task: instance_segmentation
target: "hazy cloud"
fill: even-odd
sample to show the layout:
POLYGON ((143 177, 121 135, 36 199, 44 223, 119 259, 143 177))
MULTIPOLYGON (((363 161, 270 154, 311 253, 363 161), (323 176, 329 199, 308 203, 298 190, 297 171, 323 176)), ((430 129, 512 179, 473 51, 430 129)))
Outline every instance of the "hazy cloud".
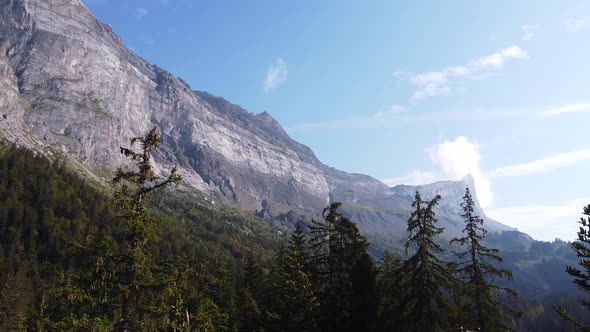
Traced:
POLYGON ((402 106, 398 104, 393 104, 389 109, 382 111, 377 112, 372 115, 376 118, 382 118, 387 117, 401 113, 405 111, 405 107, 402 106))
POLYGON ((394 186, 402 184, 409 185, 420 185, 435 182, 437 179, 436 173, 425 171, 414 170, 403 176, 383 180, 381 181, 389 186, 394 186))
POLYGON ((414 170, 403 176, 384 180, 382 181, 391 186, 399 184, 418 185, 430 183, 442 180, 459 180, 468 174, 472 175, 475 183, 477 196, 481 207, 487 207, 491 205, 493 201, 493 193, 491 189, 491 182, 483 173, 480 166, 481 158, 479 150, 479 144, 475 141, 471 141, 462 135, 452 140, 443 142, 427 148, 426 152, 429 156, 432 163, 432 171, 426 171, 414 170))
POLYGON ((414 109, 411 113, 407 108, 400 105, 394 104, 390 110, 380 111, 373 113, 349 117, 339 118, 333 120, 305 123, 287 128, 289 132, 322 129, 333 129, 384 128, 408 124, 409 123, 471 121, 487 121, 505 119, 524 118, 537 115, 534 111, 525 109, 497 109, 479 108, 451 111, 441 111, 419 112, 414 109))
POLYGON ((570 241, 576 239, 576 228, 574 223, 579 220, 583 206, 587 204, 590 198, 582 198, 556 205, 550 205, 544 204, 493 208, 486 210, 486 215, 493 219, 502 221, 504 223, 517 228, 521 231, 533 236, 535 239, 548 241, 557 238, 570 241))
POLYGON ((136 18, 138 19, 142 19, 144 17, 148 14, 148 10, 145 8, 138 8, 135 13, 136 18))
POLYGON ((571 33, 576 33, 585 29, 587 25, 587 23, 585 19, 577 18, 567 18, 563 20, 563 24, 567 31, 571 33))
POLYGON ((541 113, 542 118, 543 117, 559 115, 567 113, 590 111, 590 103, 573 103, 575 104, 570 104, 546 110, 541 113))
POLYGON ((429 155, 431 160, 436 167, 441 170, 445 177, 454 180, 459 180, 469 173, 474 177, 478 200, 483 208, 491 205, 493 201, 493 194, 491 188, 491 183, 481 170, 480 162, 481 158, 479 150, 479 144, 475 141, 469 141, 465 136, 460 136, 451 141, 445 141, 428 149, 429 155))
POLYGON ((283 83, 287 80, 288 70, 286 62, 282 58, 278 58, 268 67, 266 75, 263 84, 264 91, 268 92, 269 91, 277 88, 283 83))
POLYGON ((572 165, 585 160, 590 160, 590 150, 580 150, 571 152, 557 154, 545 158, 524 163, 508 166, 498 168, 490 172, 490 177, 506 177, 532 175, 543 173, 556 169, 572 165))
POLYGON ((528 41, 533 39, 535 35, 535 30, 536 32, 537 27, 532 25, 523 25, 521 29, 522 37, 521 37, 523 41, 528 41))

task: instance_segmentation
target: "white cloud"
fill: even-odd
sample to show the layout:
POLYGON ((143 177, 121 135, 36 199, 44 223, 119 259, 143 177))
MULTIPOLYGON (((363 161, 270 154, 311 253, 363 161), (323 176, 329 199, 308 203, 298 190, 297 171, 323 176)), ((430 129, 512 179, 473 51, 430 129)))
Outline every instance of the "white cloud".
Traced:
POLYGON ((527 60, 530 58, 527 51, 522 49, 518 46, 512 46, 494 54, 483 57, 478 60, 474 62, 474 65, 481 68, 492 67, 496 69, 502 68, 507 60, 514 59, 527 60))
POLYGON ((491 188, 491 183, 487 177, 482 173, 480 166, 481 156, 479 150, 479 145, 476 141, 472 142, 463 136, 461 136, 452 141, 445 141, 428 149, 430 158, 434 165, 438 167, 442 172, 444 176, 453 180, 459 180, 469 173, 473 176, 475 183, 478 198, 481 206, 486 207, 491 205, 493 200, 493 194, 491 188))
POLYGON ((567 18, 563 20, 563 24, 567 31, 571 33, 576 33, 581 31, 585 29, 587 25, 587 23, 585 19, 575 18, 567 18))
MULTIPOLYGON (((452 92, 451 83, 461 78, 472 78, 474 79, 484 77, 488 74, 490 69, 500 70, 508 60, 529 60, 528 52, 518 46, 513 46, 471 62, 465 65, 448 67, 441 70, 417 74, 410 77, 409 82, 418 88, 411 97, 412 102, 434 96, 448 95, 452 92)), ((398 74, 393 76, 400 77, 398 74)))
POLYGON ((486 215, 494 219, 511 226, 516 227, 521 231, 533 236, 535 239, 548 241, 557 238, 564 240, 575 240, 578 227, 577 221, 579 221, 583 206, 590 204, 590 198, 578 199, 558 205, 533 205, 493 208, 486 210, 486 215))
POLYGON ((482 173, 480 165, 481 157, 478 143, 470 141, 465 136, 460 136, 451 141, 445 141, 428 148, 426 150, 432 162, 432 171, 426 171, 414 170, 403 176, 389 179, 381 181, 390 186, 401 184, 414 185, 420 185, 442 180, 459 180, 469 173, 473 176, 475 184, 477 197, 481 206, 485 208, 491 206, 493 199, 493 193, 491 189, 491 181, 482 173))
POLYGON ((590 150, 580 150, 571 152, 558 154, 541 159, 525 163, 503 167, 498 168, 489 173, 491 177, 506 177, 530 175, 544 173, 555 169, 572 165, 581 161, 590 160, 590 150))
POLYGON ((523 41, 528 41, 533 39, 535 35, 535 31, 537 27, 532 25, 523 25, 521 29, 522 37, 521 37, 523 41))
POLYGON ((136 18, 138 19, 142 19, 144 17, 148 14, 148 10, 145 8, 138 8, 135 13, 136 18))
POLYGON ((287 80, 288 70, 287 65, 282 58, 277 58, 274 63, 271 64, 267 70, 267 72, 263 84, 264 91, 268 92, 269 91, 274 89, 278 87, 287 80))
POLYGON ((435 173, 427 171, 414 170, 403 176, 389 179, 382 180, 382 182, 390 186, 394 186, 402 184, 409 185, 418 185, 430 183, 434 182, 438 179, 435 173))
POLYGON ((541 113, 542 117, 558 115, 566 113, 581 112, 586 111, 590 111, 590 103, 576 103, 572 104, 566 105, 551 109, 549 109, 541 113))

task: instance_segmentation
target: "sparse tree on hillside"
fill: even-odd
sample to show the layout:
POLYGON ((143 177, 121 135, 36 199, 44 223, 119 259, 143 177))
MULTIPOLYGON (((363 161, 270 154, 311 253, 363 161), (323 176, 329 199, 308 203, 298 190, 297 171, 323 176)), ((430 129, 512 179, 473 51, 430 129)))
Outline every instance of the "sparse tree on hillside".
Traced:
MULTIPOLYGON (((576 254, 580 259, 580 268, 576 268, 571 266, 566 266, 566 272, 574 278, 574 284, 588 295, 590 292, 590 205, 588 205, 583 208, 583 215, 586 217, 581 217, 579 223, 581 225, 579 228, 577 241, 572 243, 572 247, 576 254)), ((559 306, 554 309, 565 319, 570 322, 578 329, 584 331, 590 331, 590 326, 585 325, 580 322, 562 307, 559 306)), ((590 310, 590 300, 586 299, 579 300, 586 310, 590 310)))
POLYGON ((467 329, 485 332, 490 331, 512 331, 512 320, 518 313, 498 300, 496 296, 498 292, 504 292, 516 298, 516 293, 513 289, 497 286, 492 283, 494 278, 504 278, 512 279, 512 274, 510 270, 496 268, 492 262, 501 262, 502 258, 498 255, 499 250, 486 247, 481 243, 485 237, 487 232, 483 226, 484 220, 478 216, 474 214, 475 203, 469 189, 467 188, 461 204, 463 211, 462 217, 465 222, 464 237, 451 239, 451 244, 456 244, 465 249, 460 252, 455 252, 459 263, 457 270, 458 277, 461 282, 460 293, 460 300, 461 312, 465 314, 460 318, 462 326, 467 329))
POLYGON ((119 258, 123 265, 118 287, 121 300, 120 319, 117 329, 123 331, 136 330, 140 318, 136 306, 138 298, 144 289, 153 283, 151 269, 151 257, 145 250, 147 244, 154 239, 155 231, 154 221, 149 218, 146 211, 146 202, 149 195, 155 190, 180 183, 181 179, 174 168, 166 178, 162 179, 155 173, 151 161, 153 150, 161 143, 155 127, 145 137, 136 137, 131 140, 131 145, 139 143, 140 147, 139 151, 129 148, 121 147, 120 152, 135 164, 135 169, 118 169, 112 183, 119 185, 114 195, 115 206, 119 213, 120 220, 122 224, 121 230, 125 245, 119 258))

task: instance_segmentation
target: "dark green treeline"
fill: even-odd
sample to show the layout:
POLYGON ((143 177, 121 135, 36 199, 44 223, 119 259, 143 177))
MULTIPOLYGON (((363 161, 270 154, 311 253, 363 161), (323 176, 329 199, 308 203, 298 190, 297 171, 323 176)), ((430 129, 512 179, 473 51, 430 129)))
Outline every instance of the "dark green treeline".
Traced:
MULTIPOLYGON (((508 273, 492 268, 498 252, 484 247, 478 242, 485 236, 478 216, 472 216, 467 192, 464 204, 466 227, 465 238, 459 239, 450 247, 458 251, 459 263, 447 262, 435 212, 438 197, 426 202, 417 193, 408 225, 407 254, 400 258, 387 251, 376 263, 367 252, 369 244, 352 221, 339 212, 340 203, 334 203, 324 210, 322 218, 306 225, 300 224, 285 238, 275 235, 285 228, 237 211, 213 207, 194 197, 159 187, 149 196, 143 191, 164 182, 173 183, 177 178, 150 179, 149 157, 137 155, 135 168, 117 173, 124 183, 115 185, 111 194, 106 194, 81 180, 60 163, 53 163, 22 149, 3 147, 0 151, 0 330, 5 331, 152 331, 445 331, 465 328, 496 331, 514 328, 516 320, 511 309, 499 302, 498 290, 485 273, 508 273), (485 319, 462 314, 468 309, 476 312, 481 305, 501 313, 485 319), (473 250, 481 257, 475 262, 471 259, 473 250)), ((140 144, 149 143, 147 135, 140 144)))

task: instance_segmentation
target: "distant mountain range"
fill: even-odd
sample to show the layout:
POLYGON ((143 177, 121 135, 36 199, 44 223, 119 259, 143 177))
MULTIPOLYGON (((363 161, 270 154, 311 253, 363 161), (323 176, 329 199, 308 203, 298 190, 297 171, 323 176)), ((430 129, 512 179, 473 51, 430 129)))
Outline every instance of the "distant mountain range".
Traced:
MULTIPOLYGON (((300 215, 316 216, 332 201, 342 201, 345 214, 351 217, 366 235, 399 236, 404 235, 414 192, 419 191, 428 199, 437 194, 444 196, 436 212, 447 237, 459 235, 463 227, 460 215, 460 203, 466 187, 475 192, 473 179, 470 175, 459 181, 444 181, 422 186, 397 186, 392 188, 367 175, 347 173, 322 164, 310 148, 291 139, 280 124, 267 113, 253 114, 230 102, 205 92, 192 90, 187 83, 155 65, 150 64, 129 50, 109 26, 98 21, 80 0, 0 0, 0 134, 4 140, 28 147, 47 156, 67 159, 73 167, 96 181, 103 181, 111 176, 114 169, 125 162, 119 153, 119 146, 126 146, 131 138, 145 133, 153 127, 157 127, 164 141, 154 158, 159 171, 164 172, 177 164, 187 190, 203 191, 216 202, 258 212, 263 216, 274 218, 292 211, 300 215)), ((477 204, 477 213, 485 219, 489 231, 498 232, 513 229, 486 217, 484 212, 477 204)))

